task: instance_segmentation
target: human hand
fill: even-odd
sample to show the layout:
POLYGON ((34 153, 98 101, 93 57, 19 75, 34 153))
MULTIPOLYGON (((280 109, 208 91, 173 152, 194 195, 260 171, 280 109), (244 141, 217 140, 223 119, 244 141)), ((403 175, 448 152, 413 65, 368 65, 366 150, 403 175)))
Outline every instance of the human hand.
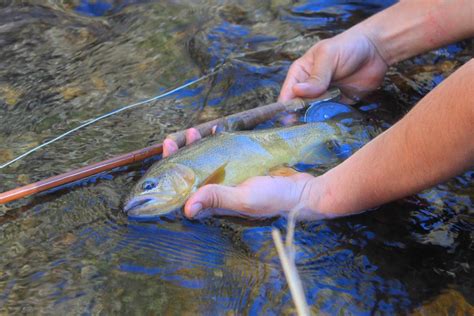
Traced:
POLYGON ((310 194, 315 177, 306 173, 297 173, 289 177, 277 176, 260 176, 251 178, 234 187, 214 184, 204 186, 198 189, 190 198, 186 203, 184 209, 185 216, 192 218, 204 214, 205 216, 214 215, 225 215, 261 218, 283 215, 292 210, 298 210, 298 218, 315 219, 329 217, 322 214, 317 214, 312 207, 316 198, 315 194, 310 194))
POLYGON ((380 85, 387 70, 388 66, 379 52, 373 40, 360 28, 355 27, 330 39, 323 40, 317 43, 291 65, 280 92, 279 101, 287 101, 297 97, 315 98, 325 92, 330 85, 339 87, 345 97, 355 101, 364 95, 375 89, 380 85))
MULTIPOLYGON (((178 151, 178 147, 177 143, 173 140, 169 138, 166 138, 163 143, 163 157, 165 158, 178 151)), ((188 145, 202 138, 198 130, 194 128, 190 128, 185 131, 186 146, 187 145, 188 145)))
MULTIPOLYGON (((315 206, 322 191, 315 188, 318 182, 316 178, 306 173, 296 173, 288 177, 278 176, 265 176, 253 177, 234 187, 212 184, 203 186, 196 191, 185 204, 184 212, 187 217, 191 218, 201 215, 203 210, 209 210, 205 215, 223 215, 242 216, 259 218, 282 215, 289 210, 298 209, 298 218, 318 219, 333 216, 315 213, 315 206)), ((166 139, 163 144, 163 156, 166 157, 178 151, 178 145, 171 139, 166 139)), ((186 144, 189 144, 201 138, 199 132, 195 129, 187 129, 186 134, 186 144)))

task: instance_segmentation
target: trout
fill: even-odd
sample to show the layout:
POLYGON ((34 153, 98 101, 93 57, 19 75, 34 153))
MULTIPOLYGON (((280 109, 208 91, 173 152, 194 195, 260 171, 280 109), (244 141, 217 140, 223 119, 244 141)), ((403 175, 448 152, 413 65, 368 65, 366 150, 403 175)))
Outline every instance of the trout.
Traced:
POLYGON ((182 207, 190 195, 200 187, 206 184, 216 183, 226 185, 236 185, 253 176, 264 175, 283 166, 291 166, 297 163, 306 163, 317 164, 330 162, 332 156, 328 147, 337 137, 340 132, 336 125, 326 122, 318 122, 288 127, 239 132, 225 132, 206 138, 180 150, 175 154, 156 162, 137 183, 124 207, 124 211, 132 218, 148 218, 160 216, 182 207))

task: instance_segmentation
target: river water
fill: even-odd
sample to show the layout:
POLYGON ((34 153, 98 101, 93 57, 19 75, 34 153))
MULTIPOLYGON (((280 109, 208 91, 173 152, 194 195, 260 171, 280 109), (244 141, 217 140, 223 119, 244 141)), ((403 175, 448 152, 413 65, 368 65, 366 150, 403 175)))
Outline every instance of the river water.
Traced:
MULTIPOLYGON (((219 74, 168 97, 99 122, 1 170, 0 191, 5 190, 161 141, 166 134, 227 114, 275 101, 289 65, 318 39, 330 37, 391 4, 392 1, 179 1, 4 1, 0 3, 0 162, 6 161, 84 121, 127 104, 150 97, 207 73, 210 69, 225 63, 219 74)), ((132 185, 154 161, 148 161, 0 207, 0 313, 96 314, 292 314, 296 312, 270 235, 273 227, 285 230, 286 219, 256 221, 220 217, 191 222, 179 216, 151 222, 130 222, 120 209, 132 185)), ((296 230, 296 262, 312 312, 320 314, 473 313, 474 294, 474 171, 470 171, 448 182, 414 196, 350 218, 298 223, 296 230)), ((407 112, 419 99, 472 56, 472 43, 466 40, 391 67, 381 88, 355 106, 365 119, 362 135, 386 128, 407 112)), ((308 171, 321 172, 316 166, 308 171)))

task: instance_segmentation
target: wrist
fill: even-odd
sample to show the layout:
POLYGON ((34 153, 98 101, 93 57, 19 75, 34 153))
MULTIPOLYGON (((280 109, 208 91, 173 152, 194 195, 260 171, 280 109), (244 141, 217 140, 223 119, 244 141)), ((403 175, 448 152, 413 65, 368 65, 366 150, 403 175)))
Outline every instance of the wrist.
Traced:
POLYGON ((331 218, 336 216, 332 212, 333 207, 331 202, 332 198, 331 191, 329 190, 328 183, 325 176, 323 175, 316 177, 308 184, 307 194, 308 196, 308 207, 314 217, 327 218, 331 218))
POLYGON ((377 55, 385 64, 388 68, 395 63, 397 59, 392 55, 387 47, 386 43, 383 38, 383 35, 374 27, 369 27, 364 25, 360 25, 360 27, 354 29, 355 32, 360 32, 364 37, 372 48, 373 50, 373 54, 377 55))
POLYGON ((307 207, 309 212, 308 217, 314 219, 321 219, 325 218, 327 219, 345 216, 358 213, 362 210, 358 207, 356 203, 347 203, 347 197, 342 198, 343 195, 340 194, 340 190, 336 190, 333 188, 339 188, 335 177, 332 172, 327 172, 324 174, 314 178, 308 183, 305 195, 307 196, 307 207))
POLYGON ((295 196, 299 196, 295 202, 295 207, 299 213, 298 214, 298 219, 316 220, 341 216, 332 212, 331 200, 331 196, 328 191, 328 187, 324 176, 315 177, 308 174, 303 173, 298 175, 297 176, 295 196))

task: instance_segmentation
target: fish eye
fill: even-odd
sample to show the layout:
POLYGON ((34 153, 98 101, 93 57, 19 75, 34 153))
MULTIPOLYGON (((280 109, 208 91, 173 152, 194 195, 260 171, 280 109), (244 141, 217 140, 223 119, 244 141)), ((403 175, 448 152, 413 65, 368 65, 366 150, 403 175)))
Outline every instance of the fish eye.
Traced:
POLYGON ((153 189, 157 186, 157 182, 154 180, 148 179, 144 181, 142 185, 142 189, 145 191, 148 191, 153 189))

